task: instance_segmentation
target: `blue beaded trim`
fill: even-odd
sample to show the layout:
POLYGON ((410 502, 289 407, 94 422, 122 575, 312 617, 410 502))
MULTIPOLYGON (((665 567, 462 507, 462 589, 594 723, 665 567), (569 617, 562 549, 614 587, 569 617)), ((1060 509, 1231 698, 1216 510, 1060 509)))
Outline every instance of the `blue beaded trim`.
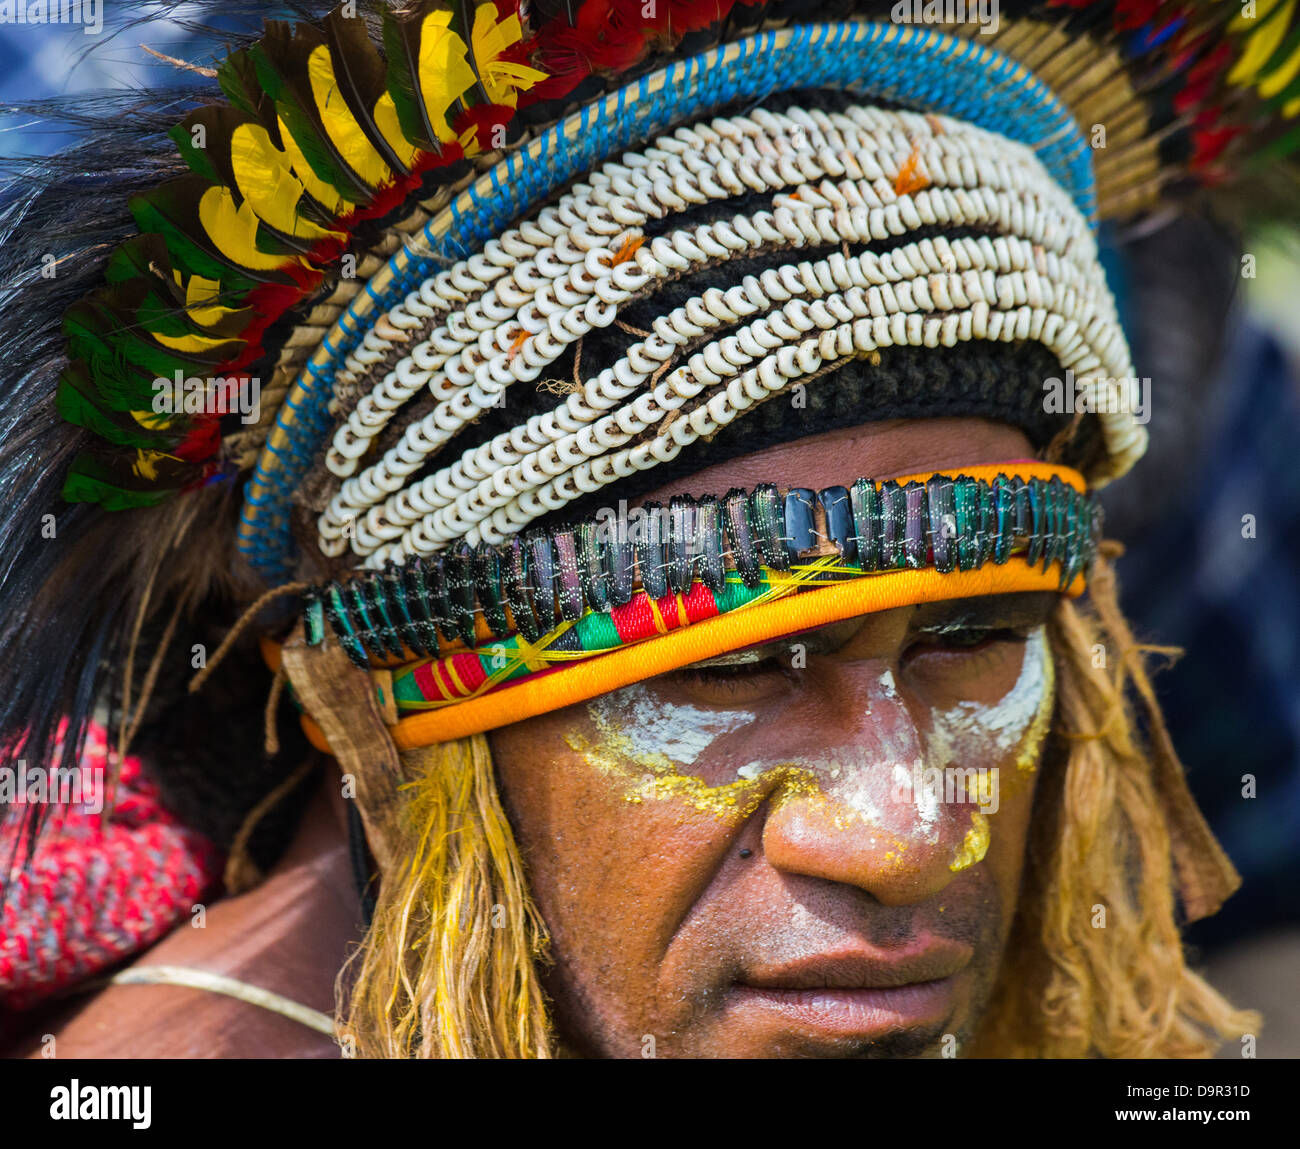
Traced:
POLYGON ((1096 223, 1096 198, 1089 146, 1062 102, 1024 66, 987 46, 920 26, 851 22, 797 26, 762 33, 672 64, 590 104, 511 154, 457 197, 375 275, 337 321, 290 390, 246 488, 237 545, 253 567, 271 583, 289 580, 294 549, 289 518, 292 494, 308 472, 332 425, 328 409, 336 367, 357 347, 375 320, 451 260, 465 258, 572 179, 625 148, 738 99, 758 100, 773 93, 803 88, 840 88, 907 106, 951 115, 1030 146, 1087 219, 1096 223))

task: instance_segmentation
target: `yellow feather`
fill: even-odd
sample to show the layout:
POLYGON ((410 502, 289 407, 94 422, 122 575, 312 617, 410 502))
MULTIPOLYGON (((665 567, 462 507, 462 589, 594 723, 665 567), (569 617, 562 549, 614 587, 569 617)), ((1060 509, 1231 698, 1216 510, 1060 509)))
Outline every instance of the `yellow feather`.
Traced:
POLYGON ((547 78, 547 73, 525 65, 497 59, 501 53, 522 39, 522 28, 517 13, 511 13, 506 19, 498 21, 495 3, 485 3, 477 7, 471 37, 480 76, 491 103, 514 108, 517 104, 517 93, 547 78))
POLYGON ((172 350, 184 353, 199 353, 213 349, 229 342, 229 340, 223 338, 193 334, 176 337, 168 336, 152 331, 152 336, 157 343, 172 350))
POLYGON ((220 304, 220 286, 219 281, 207 279, 198 275, 191 276, 187 284, 182 284, 180 274, 176 273, 177 282, 185 287, 186 299, 186 313, 189 319, 201 327, 211 327, 240 310, 220 304))
POLYGON ((342 197, 334 187, 317 176, 282 118, 279 121, 280 134, 285 154, 294 173, 309 194, 333 216, 343 215, 356 202, 342 197))
POLYGON ((374 147, 353 115, 339 89, 329 48, 325 45, 320 45, 312 51, 308 61, 308 72, 313 96, 324 127, 336 149, 352 169, 369 187, 376 188, 392 178, 393 172, 380 154, 374 147))
POLYGON ((294 256, 271 255, 258 250, 255 242, 259 221, 248 200, 236 207, 232 193, 228 188, 213 186, 204 193, 199 202, 199 218, 207 234, 220 252, 237 265, 256 271, 274 271, 296 262, 303 263, 294 256))
POLYGON ((407 141, 401 129, 394 102, 390 94, 385 92, 376 103, 374 110, 374 121, 381 132, 398 157, 409 167, 419 153, 419 149, 407 141))
POLYGON ((147 481, 154 481, 158 478, 157 469, 158 461, 164 459, 176 459, 177 457, 168 453, 142 449, 137 449, 137 457, 133 468, 134 474, 147 481))
POLYGON ((1257 16, 1253 22, 1257 27, 1250 35, 1245 49, 1226 79, 1227 84, 1235 86, 1250 86, 1254 81, 1257 73, 1267 62, 1280 45, 1289 28, 1296 0, 1287 0, 1282 8, 1268 15, 1257 16))
POLYGON ((460 36, 450 30, 451 13, 447 11, 433 11, 426 16, 422 25, 420 45, 420 87, 428 117, 441 142, 454 143, 457 137, 447 124, 447 112, 476 82, 475 74, 467 60, 468 48, 460 36))
POLYGON ((1300 69, 1300 42, 1282 65, 1275 69, 1260 83, 1258 91, 1261 98, 1270 99, 1277 95, 1287 87, 1300 69))
POLYGON ((476 125, 471 125, 460 134, 458 141, 461 145, 464 156, 472 156, 477 154, 482 150, 478 142, 476 125))
POLYGON ((305 190, 282 153, 273 146, 269 134, 263 126, 245 123, 237 127, 231 137, 231 160, 239 192, 245 201, 268 225, 285 234, 311 242, 329 237, 332 233, 299 215, 298 206, 305 190))
POLYGON ((1232 33, 1246 32, 1251 28, 1259 26, 1282 0, 1256 0, 1253 16, 1244 15, 1244 8, 1227 23, 1227 30, 1232 33))
POLYGON ((141 426, 149 430, 160 430, 168 427, 174 417, 172 413, 159 413, 151 411, 132 411, 128 413, 141 426))

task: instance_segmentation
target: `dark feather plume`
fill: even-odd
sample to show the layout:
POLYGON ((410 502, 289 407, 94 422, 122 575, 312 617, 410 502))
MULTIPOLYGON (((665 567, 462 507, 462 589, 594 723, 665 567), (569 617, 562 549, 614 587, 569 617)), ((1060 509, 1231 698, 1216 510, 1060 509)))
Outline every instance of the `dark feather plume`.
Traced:
MULTIPOLYGON (((237 650, 214 695, 186 696, 193 643, 202 643, 210 653, 258 587, 232 552, 238 490, 226 481, 163 506, 111 513, 93 504, 65 502, 60 491, 72 458, 94 444, 94 436, 58 417, 56 387, 66 364, 62 319, 68 308, 103 282, 110 254, 135 231, 127 200, 186 171, 166 133, 190 108, 218 94, 211 83, 200 94, 186 85, 5 105, 0 113, 19 123, 35 118, 81 142, 48 160, 0 162, 0 430, 0 707, 0 740, 5 765, 20 757, 32 764, 70 768, 80 758, 87 722, 97 713, 116 735, 123 676, 133 629, 146 603, 134 660, 135 697, 166 620, 180 603, 182 620, 136 743, 172 804, 219 842, 230 840, 244 813, 298 761, 304 746, 293 719, 281 724, 282 755, 268 765, 261 747, 261 722, 246 720, 263 707, 270 678, 252 649, 237 650), (195 780, 221 778, 217 788, 195 780)), ((242 20, 250 40, 267 14, 267 5, 236 0, 186 0, 185 21, 205 37, 213 60, 231 44, 231 23, 242 20), (223 21, 225 30, 201 24, 204 17, 223 21)), ((34 840, 46 808, 32 804, 5 812, 23 822, 18 861, 34 840)), ((328 5, 283 4, 277 14, 319 19, 328 5)))

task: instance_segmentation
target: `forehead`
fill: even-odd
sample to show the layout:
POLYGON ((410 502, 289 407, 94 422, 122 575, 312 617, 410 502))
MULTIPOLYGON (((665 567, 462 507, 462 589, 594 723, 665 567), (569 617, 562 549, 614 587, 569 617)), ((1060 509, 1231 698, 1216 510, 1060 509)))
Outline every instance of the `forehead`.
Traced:
POLYGON ((817 489, 835 485, 848 485, 860 477, 883 479, 906 474, 1032 458, 1035 452, 1023 432, 1008 425, 977 418, 936 418, 883 421, 809 436, 773 446, 702 469, 632 501, 634 505, 651 500, 663 501, 674 495, 721 494, 735 486, 751 487, 769 481, 781 487, 807 487, 817 489))

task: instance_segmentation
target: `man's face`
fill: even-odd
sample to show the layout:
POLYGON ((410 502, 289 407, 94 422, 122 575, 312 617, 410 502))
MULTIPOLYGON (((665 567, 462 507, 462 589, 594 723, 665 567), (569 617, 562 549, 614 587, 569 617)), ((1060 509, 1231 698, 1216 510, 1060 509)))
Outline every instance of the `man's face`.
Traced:
MULTIPOLYGON (((553 945, 555 963, 546 976, 561 1037, 578 1054, 608 1057, 935 1056, 973 1035, 992 989, 1015 908, 1039 753, 1052 713, 1054 676, 1045 628, 1055 595, 1011 595, 900 608, 840 623, 700 664, 493 733, 491 740, 503 793, 553 945)), ((1031 457, 1019 432, 975 419, 886 424, 818 436, 703 471, 675 492, 705 493, 765 481, 818 488, 853 480, 1031 457)))

